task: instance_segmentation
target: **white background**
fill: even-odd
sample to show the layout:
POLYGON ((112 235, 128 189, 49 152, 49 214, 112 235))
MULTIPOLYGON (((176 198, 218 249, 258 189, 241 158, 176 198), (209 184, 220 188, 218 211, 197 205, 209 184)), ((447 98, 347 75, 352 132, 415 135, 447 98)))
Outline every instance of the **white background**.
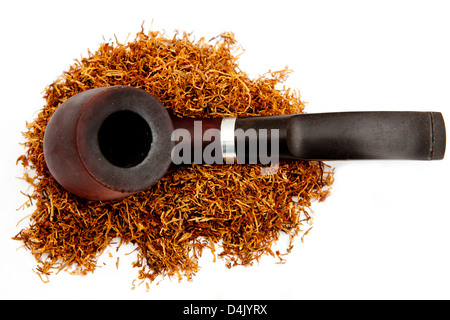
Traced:
POLYGON ((106 253, 100 260, 107 265, 86 277, 73 276, 64 272, 51 276, 50 283, 44 284, 32 270, 36 265, 30 252, 20 247, 21 243, 10 239, 29 222, 16 223, 30 212, 15 210, 26 200, 19 192, 27 187, 20 179, 23 170, 14 163, 23 150, 19 145, 26 121, 32 121, 44 103, 41 92, 78 58, 87 55, 87 49, 95 50, 103 40, 117 38, 123 41, 129 32, 132 39, 144 20, 146 27, 165 31, 170 35, 176 30, 193 32, 196 37, 210 39, 225 31, 232 31, 246 52, 240 59, 240 68, 254 77, 269 70, 278 70, 288 66, 294 70, 287 83, 290 87, 300 89, 303 99, 308 102, 306 112, 373 110, 441 111, 450 122, 450 3, 446 1, 232 1, 78 1, 69 2, 53 1, 7 1, 0 5, 1 118, 1 131, 0 294, 1 299, 82 299, 324 299, 450 299, 450 216, 448 184, 450 177, 449 159, 430 162, 382 161, 329 162, 337 169, 332 194, 324 203, 316 203, 314 227, 303 243, 298 239, 285 265, 277 265, 275 259, 266 258, 253 267, 226 269, 222 260, 212 264, 212 256, 205 253, 200 264, 202 268, 192 282, 165 279, 147 291, 144 285, 130 290, 138 271, 130 267, 134 256, 125 256, 133 248, 124 248, 118 253, 112 248, 113 259, 106 253), (120 257, 119 270, 115 267, 116 257, 120 257))

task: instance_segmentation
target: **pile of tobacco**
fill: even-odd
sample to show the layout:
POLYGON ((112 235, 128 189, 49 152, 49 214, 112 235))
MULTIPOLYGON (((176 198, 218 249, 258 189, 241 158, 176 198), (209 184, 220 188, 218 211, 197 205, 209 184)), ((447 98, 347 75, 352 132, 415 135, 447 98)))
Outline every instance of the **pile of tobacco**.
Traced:
POLYGON ((325 200, 333 180, 333 169, 320 162, 282 162, 274 175, 262 175, 260 165, 183 166, 171 169, 159 183, 150 189, 119 201, 102 202, 84 200, 65 191, 50 175, 43 158, 43 135, 49 119, 61 103, 77 93, 96 87, 116 85, 127 85, 141 88, 158 97, 171 114, 182 117, 214 117, 274 115, 303 113, 304 105, 297 91, 279 87, 289 74, 288 70, 268 73, 254 80, 238 68, 238 57, 242 52, 231 33, 225 33, 208 41, 204 39, 196 40, 189 34, 177 34, 171 39, 158 32, 141 30, 132 41, 123 44, 116 41, 102 43, 96 52, 89 52, 86 58, 77 61, 44 91, 46 103, 34 121, 28 124, 24 136, 25 151, 17 161, 24 166, 24 178, 32 187, 26 205, 34 207, 27 226, 12 239, 22 241, 38 261, 36 271, 45 282, 53 271, 64 270, 78 274, 85 274, 96 269, 99 256, 113 243, 130 243, 136 246, 137 259, 132 265, 139 269, 137 279, 154 281, 157 277, 175 277, 190 279, 199 269, 198 260, 204 249, 208 249, 229 267, 240 265, 248 266, 267 253, 284 261, 281 256, 290 252, 295 238, 305 234, 311 227, 310 205, 313 200, 325 200), (283 252, 272 250, 275 243, 284 232, 291 240, 283 252))

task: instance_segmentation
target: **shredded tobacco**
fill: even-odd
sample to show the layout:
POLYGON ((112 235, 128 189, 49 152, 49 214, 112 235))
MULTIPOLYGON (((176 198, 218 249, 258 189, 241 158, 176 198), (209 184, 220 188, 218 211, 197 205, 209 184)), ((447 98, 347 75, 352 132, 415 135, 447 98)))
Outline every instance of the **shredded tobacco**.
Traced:
POLYGON ((137 258, 133 265, 139 270, 137 279, 154 281, 157 277, 174 277, 191 279, 199 269, 198 260, 205 248, 223 260, 227 267, 250 265, 264 255, 271 255, 284 264, 283 256, 291 251, 294 238, 310 230, 312 222, 310 207, 313 200, 323 201, 328 195, 333 181, 333 169, 321 162, 282 162, 274 175, 261 175, 261 167, 257 165, 186 166, 174 168, 152 188, 123 200, 106 202, 84 200, 67 192, 50 175, 43 157, 43 135, 48 121, 60 104, 77 93, 96 87, 115 85, 128 85, 144 89, 158 97, 172 114, 182 117, 212 117, 273 115, 302 113, 305 107, 297 91, 279 87, 289 75, 289 70, 268 73, 253 80, 237 66, 241 51, 232 33, 225 33, 208 41, 204 39, 194 40, 191 34, 175 34, 171 39, 156 31, 144 32, 143 28, 130 43, 104 42, 95 53, 88 52, 88 57, 78 60, 54 82, 45 89, 46 104, 33 122, 28 124, 24 142, 25 152, 18 160, 24 167, 24 179, 33 187, 26 204, 35 208, 28 226, 20 231, 13 239, 22 241, 39 263, 35 271, 45 282, 52 272, 63 270, 83 275, 96 269, 98 256, 119 238, 119 244, 130 243, 136 246, 137 258), (287 234, 290 240, 285 253, 271 251, 281 234, 287 234))

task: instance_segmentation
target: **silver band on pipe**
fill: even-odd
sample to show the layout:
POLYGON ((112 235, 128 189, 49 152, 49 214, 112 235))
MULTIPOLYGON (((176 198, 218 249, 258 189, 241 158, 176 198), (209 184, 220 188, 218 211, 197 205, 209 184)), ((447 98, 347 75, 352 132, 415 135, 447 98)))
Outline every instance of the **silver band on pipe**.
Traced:
POLYGON ((222 119, 221 123, 220 132, 221 148, 223 156, 223 159, 226 164, 234 164, 237 158, 235 144, 235 129, 236 117, 231 118, 226 118, 222 119))

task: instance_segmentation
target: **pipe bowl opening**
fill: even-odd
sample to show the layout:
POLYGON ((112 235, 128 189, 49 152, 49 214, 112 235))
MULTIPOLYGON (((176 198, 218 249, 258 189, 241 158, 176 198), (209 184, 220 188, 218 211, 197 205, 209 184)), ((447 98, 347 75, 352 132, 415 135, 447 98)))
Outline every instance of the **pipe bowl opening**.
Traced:
POLYGON ((133 167, 141 163, 147 156, 150 150, 152 142, 152 132, 147 122, 138 114, 132 111, 126 110, 122 110, 114 113, 107 117, 101 125, 98 134, 98 142, 100 150, 106 159, 113 165, 123 168, 128 168, 133 167))

